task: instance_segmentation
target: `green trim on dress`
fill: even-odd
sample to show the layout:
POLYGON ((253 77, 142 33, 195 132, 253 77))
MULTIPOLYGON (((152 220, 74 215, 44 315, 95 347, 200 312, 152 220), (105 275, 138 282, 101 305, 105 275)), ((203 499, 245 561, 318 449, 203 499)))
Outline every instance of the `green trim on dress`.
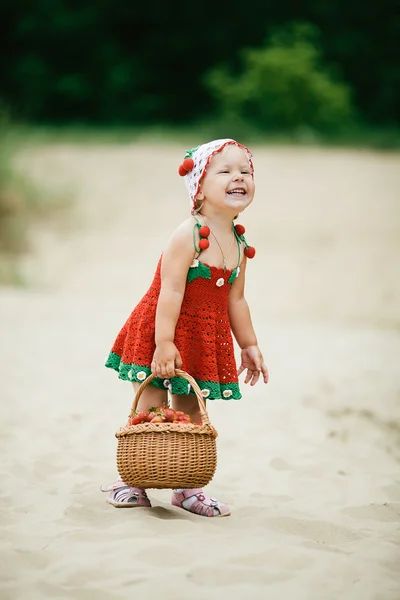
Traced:
POLYGON ((240 272, 240 267, 236 267, 232 272, 228 280, 228 281, 229 284, 233 284, 235 279, 237 278, 240 272))
MULTIPOLYGON (((105 364, 106 367, 111 368, 118 372, 120 379, 127 381, 142 383, 151 373, 150 367, 134 364, 125 364, 117 354, 111 352, 105 364)), ((208 381, 196 380, 202 392, 204 398, 208 400, 221 399, 242 399, 238 383, 236 382, 226 384, 208 381)), ((188 389, 189 385, 187 381, 179 377, 173 377, 169 379, 156 378, 149 384, 162 389, 169 389, 171 394, 194 394, 193 388, 188 389)))

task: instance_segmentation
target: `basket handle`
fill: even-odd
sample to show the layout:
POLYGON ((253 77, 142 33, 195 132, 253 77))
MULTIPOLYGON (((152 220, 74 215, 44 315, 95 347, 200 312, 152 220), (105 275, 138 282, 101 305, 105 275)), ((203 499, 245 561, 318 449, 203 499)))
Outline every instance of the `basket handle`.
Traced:
MULTIPOLYGON (((195 379, 187 373, 179 369, 175 369, 175 376, 179 376, 185 379, 189 382, 192 387, 194 391, 199 405, 200 413, 203 425, 211 425, 206 408, 204 400, 199 387, 195 379)), ((145 388, 151 381, 157 377, 156 375, 150 374, 141 384, 137 390, 132 406, 130 417, 135 412, 141 395, 145 388)))

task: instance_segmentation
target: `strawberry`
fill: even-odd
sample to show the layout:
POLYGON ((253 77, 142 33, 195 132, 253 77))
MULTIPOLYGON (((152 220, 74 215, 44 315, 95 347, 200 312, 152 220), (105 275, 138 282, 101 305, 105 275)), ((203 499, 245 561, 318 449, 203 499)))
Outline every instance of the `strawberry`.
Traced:
POLYGON ((157 415, 149 422, 154 423, 163 423, 163 419, 162 419, 161 415, 157 415))
POLYGON ((132 425, 136 425, 142 423, 146 421, 146 417, 147 413, 145 411, 141 411, 141 412, 135 414, 130 420, 129 424, 132 425))
POLYGON ((191 421, 191 417, 187 414, 182 414, 184 415, 179 415, 177 419, 178 422, 190 423, 191 421))
POLYGON ((173 409, 167 408, 164 412, 165 416, 165 420, 169 422, 173 422, 175 418, 176 413, 175 412, 173 409))

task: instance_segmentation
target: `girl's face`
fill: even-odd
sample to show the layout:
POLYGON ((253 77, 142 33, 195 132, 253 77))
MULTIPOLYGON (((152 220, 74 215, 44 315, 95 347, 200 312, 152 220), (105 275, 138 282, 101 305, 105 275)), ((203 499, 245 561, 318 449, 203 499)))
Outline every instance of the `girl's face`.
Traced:
POLYGON ((236 215, 244 210, 253 201, 255 190, 255 186, 249 161, 246 154, 243 149, 235 145, 229 145, 221 152, 216 154, 211 160, 207 168, 206 174, 202 181, 200 191, 196 199, 199 202, 206 202, 205 206, 215 208, 220 212, 224 209, 236 215))

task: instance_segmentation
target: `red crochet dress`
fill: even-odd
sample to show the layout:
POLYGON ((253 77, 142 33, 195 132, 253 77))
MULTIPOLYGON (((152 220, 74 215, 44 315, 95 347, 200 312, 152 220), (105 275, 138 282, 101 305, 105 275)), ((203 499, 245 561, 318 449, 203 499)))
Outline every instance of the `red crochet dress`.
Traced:
MULTIPOLYGON (((232 283, 239 273, 239 263, 233 271, 207 265, 195 258, 188 272, 185 292, 179 317, 176 325, 174 342, 180 353, 183 363, 181 368, 195 378, 205 399, 241 399, 228 312, 228 298, 232 283)), ((115 369, 123 380, 142 382, 152 372, 150 367, 155 349, 155 316, 161 285, 161 256, 151 286, 129 317, 117 337, 107 360, 106 367, 115 369)), ((150 385, 169 389, 172 394, 184 394, 193 393, 187 381, 178 377, 167 379, 155 378, 150 385)), ((237 241, 240 257, 240 240, 237 241)))

